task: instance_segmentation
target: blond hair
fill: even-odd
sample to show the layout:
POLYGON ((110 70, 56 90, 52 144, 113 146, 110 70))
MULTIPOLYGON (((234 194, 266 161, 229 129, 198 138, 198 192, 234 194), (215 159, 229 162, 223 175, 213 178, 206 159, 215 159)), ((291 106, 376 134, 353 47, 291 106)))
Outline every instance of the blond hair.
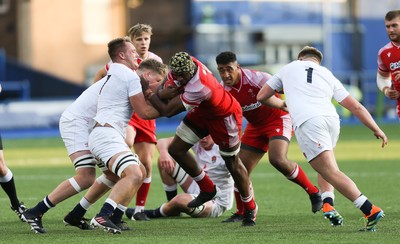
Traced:
POLYGON ((152 33, 152 28, 151 26, 146 24, 141 24, 139 23, 133 26, 128 30, 128 34, 131 39, 133 39, 145 33, 149 34, 150 36, 154 33, 152 33))
POLYGON ((167 75, 168 70, 168 66, 154 59, 150 58, 146 59, 141 62, 140 62, 138 70, 149 70, 153 71, 158 74, 164 77, 167 75))

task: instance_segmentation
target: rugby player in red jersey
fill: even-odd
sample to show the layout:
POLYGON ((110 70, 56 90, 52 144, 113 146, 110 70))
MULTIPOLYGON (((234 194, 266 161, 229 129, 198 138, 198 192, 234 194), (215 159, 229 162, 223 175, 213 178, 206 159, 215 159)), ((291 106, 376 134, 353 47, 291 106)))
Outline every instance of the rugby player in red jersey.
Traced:
MULTIPOLYGON (((216 58, 217 68, 225 89, 240 103, 244 116, 248 122, 241 140, 241 146, 239 155, 249 174, 249 176, 266 152, 268 152, 269 162, 280 172, 290 180, 299 185, 308 193, 312 204, 312 212, 318 212, 322 207, 322 203, 321 196, 317 187, 312 184, 300 166, 287 158, 287 154, 290 141, 293 134, 292 126, 292 122, 288 113, 282 110, 262 105, 256 98, 259 91, 266 82, 271 76, 270 74, 249 69, 241 68, 237 61, 236 54, 232 52, 228 51, 219 54, 216 58)), ((235 190, 235 197, 237 205, 237 211, 230 217, 222 222, 235 222, 241 220, 244 215, 243 204, 238 196, 237 188, 235 190)))

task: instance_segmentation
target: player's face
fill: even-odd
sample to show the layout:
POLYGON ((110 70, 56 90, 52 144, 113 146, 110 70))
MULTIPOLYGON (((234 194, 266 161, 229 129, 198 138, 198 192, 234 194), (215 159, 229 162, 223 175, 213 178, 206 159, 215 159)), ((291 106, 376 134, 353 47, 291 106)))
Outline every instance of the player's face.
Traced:
POLYGON ((222 80, 226 86, 233 86, 239 82, 240 78, 240 71, 238 63, 235 61, 236 62, 231 62, 227 64, 218 64, 217 67, 219 74, 222 80))
POLYGON ((209 135, 203 138, 199 141, 200 146, 204 148, 206 150, 211 150, 212 146, 213 148, 214 142, 210 135, 209 135))
POLYGON ((399 16, 389 21, 385 20, 385 25, 388 36, 391 41, 397 44, 400 44, 400 16, 399 16))
POLYGON ((152 92, 156 91, 158 86, 160 85, 164 78, 165 77, 161 75, 156 72, 152 71, 146 71, 143 75, 143 76, 149 83, 150 89, 154 91, 152 92))
POLYGON ((173 73, 173 75, 174 79, 180 83, 182 85, 186 85, 192 78, 191 74, 189 73, 185 73, 177 74, 173 73))
POLYGON ((147 58, 148 54, 148 52, 151 40, 151 35, 148 33, 142 33, 142 34, 137 36, 132 39, 132 41, 135 47, 140 58, 144 59, 147 58))
POLYGON ((132 43, 126 43, 127 47, 125 52, 127 64, 129 68, 130 68, 133 70, 137 70, 138 66, 137 59, 138 59, 138 55, 135 48, 132 43))

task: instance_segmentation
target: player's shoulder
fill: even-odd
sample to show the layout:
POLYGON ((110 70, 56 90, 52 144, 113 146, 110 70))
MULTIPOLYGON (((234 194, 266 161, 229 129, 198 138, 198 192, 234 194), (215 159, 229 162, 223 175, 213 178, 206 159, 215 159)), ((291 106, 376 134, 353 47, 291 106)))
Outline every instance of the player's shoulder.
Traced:
POLYGON ((139 79, 137 73, 125 65, 124 64, 116 63, 112 63, 108 71, 108 74, 119 77, 121 79, 126 80, 139 79))
POLYGON ((381 55, 388 52, 392 50, 396 50, 399 48, 395 48, 395 46, 391 43, 393 42, 390 42, 388 43, 381 48, 379 49, 378 54, 379 55, 381 55))
POLYGON ((261 79, 262 80, 267 79, 271 77, 271 74, 270 74, 266 72, 252 69, 248 68, 242 68, 242 72, 244 80, 257 81, 261 79))
POLYGON ((149 51, 148 59, 149 58, 154 59, 162 63, 163 61, 161 57, 154 53, 149 51))

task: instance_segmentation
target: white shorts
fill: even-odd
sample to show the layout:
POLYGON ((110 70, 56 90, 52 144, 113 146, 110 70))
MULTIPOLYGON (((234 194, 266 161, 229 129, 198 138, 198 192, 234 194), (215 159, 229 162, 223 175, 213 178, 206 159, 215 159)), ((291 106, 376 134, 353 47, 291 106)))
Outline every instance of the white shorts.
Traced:
POLYGON ((194 179, 188 188, 186 193, 193 195, 198 195, 200 193, 200 189, 196 181, 194 179))
POLYGON ((316 157, 320 154, 325 151, 334 149, 338 140, 340 132, 340 122, 338 118, 334 117, 327 117, 319 116, 310 119, 305 122, 295 129, 295 133, 299 146, 307 160, 310 161, 316 157))
MULTIPOLYGON (((226 207, 219 204, 218 205, 218 201, 212 200, 206 203, 205 203, 198 207, 195 208, 197 209, 193 211, 193 214, 188 214, 192 217, 198 217, 199 212, 202 212, 205 207, 205 206, 207 203, 211 203, 212 204, 212 208, 208 216, 205 217, 218 217, 220 216, 227 210, 226 207)), ((198 195, 199 194, 197 194, 190 194, 194 200, 198 195)))
POLYGON ((63 116, 61 116, 59 123, 59 128, 62 139, 65 145, 69 155, 79 151, 89 150, 88 141, 89 135, 89 131, 88 122, 82 119, 69 119, 63 116))
POLYGON ((90 150, 95 157, 100 160, 105 164, 115 155, 121 152, 131 152, 125 141, 125 140, 122 136, 118 131, 111 127, 95 127, 89 136, 89 146, 90 150))

